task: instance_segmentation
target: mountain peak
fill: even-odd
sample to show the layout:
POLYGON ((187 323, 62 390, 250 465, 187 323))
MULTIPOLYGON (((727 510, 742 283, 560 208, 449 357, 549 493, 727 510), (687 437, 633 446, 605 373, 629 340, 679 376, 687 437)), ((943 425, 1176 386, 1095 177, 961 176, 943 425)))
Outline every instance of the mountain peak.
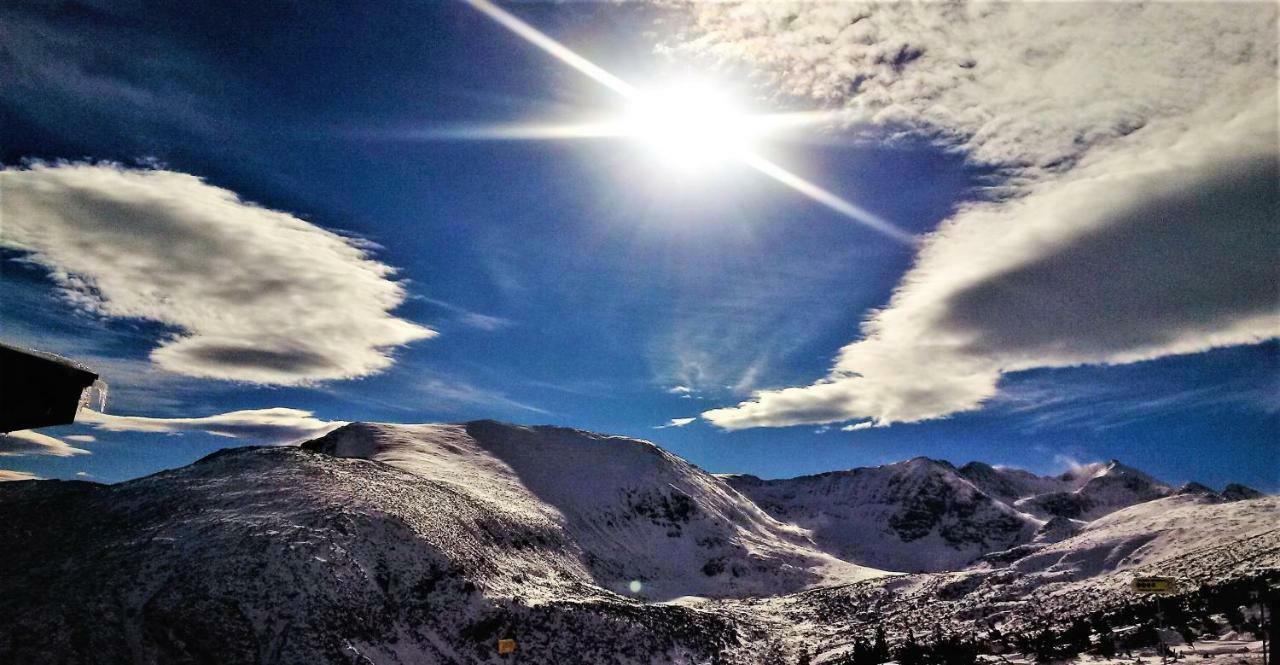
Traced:
POLYGON ((1221 494, 1223 498, 1229 501, 1234 501, 1255 499, 1265 497, 1265 493, 1239 483, 1231 483, 1226 485, 1221 494))
POLYGON ((924 456, 917 456, 904 461, 886 465, 889 467, 901 467, 909 469, 942 469, 950 471, 956 471, 955 467, 950 461, 936 459, 924 456))
POLYGON ((960 467, 959 471, 966 474, 971 473, 990 473, 996 471, 995 467, 984 462, 974 461, 970 461, 960 467))
POLYGON ((1169 486, 1150 475, 1131 466, 1125 464, 1115 459, 1113 459, 1108 462, 1103 470, 1099 475, 1115 476, 1134 479, 1141 482, 1155 486, 1167 488, 1169 486))
POLYGON ((1193 481, 1186 483, 1177 490, 1177 494, 1182 495, 1197 495, 1217 497, 1218 493, 1213 490, 1209 487, 1198 482, 1193 481))

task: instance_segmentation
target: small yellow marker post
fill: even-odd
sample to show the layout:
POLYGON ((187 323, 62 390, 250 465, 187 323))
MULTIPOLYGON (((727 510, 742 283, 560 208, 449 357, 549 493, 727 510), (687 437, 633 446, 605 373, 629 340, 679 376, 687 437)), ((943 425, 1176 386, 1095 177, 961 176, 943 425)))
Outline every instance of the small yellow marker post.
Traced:
POLYGON ((516 650, 516 641, 512 639, 503 638, 505 639, 499 639, 498 644, 498 651, 499 655, 505 655, 514 653, 516 650))
POLYGON ((1177 592, 1176 579, 1167 577, 1135 577, 1132 581, 1132 589, 1135 593, 1148 594, 1172 594, 1177 592))
MULTIPOLYGON (((1177 584, 1175 578, 1165 577, 1134 577, 1130 586, 1134 592, 1140 594, 1170 595, 1177 593, 1177 584)), ((1164 643, 1163 633, 1164 629, 1164 613, 1158 597, 1156 601, 1157 615, 1159 620, 1161 655, 1161 663, 1168 663, 1169 649, 1164 643)))

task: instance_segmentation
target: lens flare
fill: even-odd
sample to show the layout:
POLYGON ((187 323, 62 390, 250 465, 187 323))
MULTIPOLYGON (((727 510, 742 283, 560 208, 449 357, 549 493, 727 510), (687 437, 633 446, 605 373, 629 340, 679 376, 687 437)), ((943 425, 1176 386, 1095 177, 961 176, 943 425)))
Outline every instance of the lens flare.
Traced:
MULTIPOLYGON (((671 164, 683 168, 700 166, 730 156, 836 212, 894 240, 909 245, 915 244, 915 237, 856 205, 786 169, 757 153, 752 146, 762 127, 796 125, 823 120, 829 113, 797 114, 745 115, 729 103, 704 89, 676 86, 674 91, 662 90, 646 94, 635 86, 619 78, 488 0, 463 0, 509 31, 632 102, 632 115, 617 134, 637 139, 649 146, 671 164)), ((555 138, 549 134, 564 133, 576 138, 610 136, 610 131, 595 127, 585 131, 562 128, 545 132, 531 131, 538 138, 555 138)), ((487 138, 520 138, 515 135, 504 137, 497 131, 487 138)))
POLYGON ((730 98, 707 85, 694 82, 683 82, 637 96, 624 123, 625 135, 641 144, 659 158, 664 165, 683 171, 701 169, 735 160, 753 148, 756 134, 748 118, 730 98))

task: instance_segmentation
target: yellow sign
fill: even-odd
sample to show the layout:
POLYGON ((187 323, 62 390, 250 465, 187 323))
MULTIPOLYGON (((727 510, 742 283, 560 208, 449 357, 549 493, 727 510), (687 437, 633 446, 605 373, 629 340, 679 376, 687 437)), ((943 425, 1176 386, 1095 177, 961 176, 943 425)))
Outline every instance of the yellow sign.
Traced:
POLYGON ((516 643, 514 639, 500 639, 498 642, 498 654, 503 655, 510 654, 516 652, 516 643))
POLYGON ((1132 582, 1132 590, 1136 593, 1159 594, 1171 594, 1176 592, 1176 579, 1165 577, 1135 577, 1132 582))

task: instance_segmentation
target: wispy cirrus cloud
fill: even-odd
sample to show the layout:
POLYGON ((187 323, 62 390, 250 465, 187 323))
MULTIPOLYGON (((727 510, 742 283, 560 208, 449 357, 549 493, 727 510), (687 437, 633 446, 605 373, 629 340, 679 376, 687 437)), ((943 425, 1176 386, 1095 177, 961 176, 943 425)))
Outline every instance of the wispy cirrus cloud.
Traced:
POLYGON ((481 406, 549 415, 550 412, 535 405, 513 399, 501 392, 473 385, 462 380, 444 375, 423 377, 413 383, 408 389, 429 398, 435 406, 453 409, 469 406, 481 406))
POLYGON ((750 258, 734 264, 732 280, 708 279, 705 284, 692 285, 672 301, 670 324, 650 341, 648 355, 656 383, 686 387, 691 398, 718 395, 746 396, 758 387, 777 382, 795 348, 815 338, 843 314, 826 306, 828 298, 826 291, 838 282, 836 276, 857 260, 861 250, 835 252, 823 258, 818 266, 815 258, 783 257, 771 249, 758 248, 750 258), (794 316, 800 310, 807 312, 805 317, 794 316))
POLYGON ((58 438, 30 430, 20 430, 0 435, 0 457, 41 456, 67 457, 92 454, 89 450, 75 447, 58 438))
POLYGON ((1168 376, 1158 375, 1148 381, 1127 380, 1114 382, 1052 378, 1021 378, 1005 387, 989 404, 992 409, 1017 419, 1027 433, 1073 428, 1099 432, 1155 419, 1166 419, 1172 415, 1229 410, 1244 410, 1273 414, 1280 413, 1280 400, 1274 362, 1248 371, 1235 371, 1232 377, 1208 385, 1179 382, 1168 376))
POLYGON ((443 300, 415 294, 414 299, 429 303, 450 313, 463 325, 472 328, 485 331, 494 331, 511 326, 514 322, 507 318, 476 312, 443 300))
POLYGON ((862 420, 881 425, 938 418, 978 408, 995 394, 1003 374, 1040 367, 1125 363, 1265 340, 1279 335, 1275 220, 1280 211, 1276 79, 1276 7, 1265 4, 984 4, 980 5, 749 3, 691 6, 693 24, 674 49, 756 65, 784 92, 819 99, 870 123, 925 135, 1005 174, 1005 182, 988 200, 967 203, 928 237, 887 305, 864 320, 861 338, 842 348, 829 374, 812 385, 763 391, 735 406, 707 411, 702 417, 726 429, 862 420))
POLYGON ((0 482, 30 480, 37 480, 41 479, 40 476, 27 472, 12 470, 0 469, 0 482))
POLYGON ((698 419, 695 417, 683 417, 681 418, 673 418, 663 425, 657 426, 654 429, 678 428, 688 426, 698 419))
POLYGON ((188 376, 280 385, 297 385, 369 375, 390 367, 394 348, 437 335, 435 331, 390 314, 407 297, 402 286, 392 279, 394 269, 370 257, 371 244, 322 229, 293 215, 252 204, 193 175, 171 171, 132 169, 109 163, 36 163, 0 170, 0 184, 4 191, 0 245, 29 253, 27 258, 46 267, 66 299, 85 312, 106 317, 153 321, 175 329, 151 353, 151 360, 162 369, 188 376))
POLYGON ((199 417, 173 418, 111 415, 84 409, 77 418, 77 423, 91 426, 102 431, 174 434, 197 432, 267 444, 288 444, 316 438, 344 425, 345 421, 327 421, 316 418, 311 411, 278 407, 274 408, 235 411, 199 417))

